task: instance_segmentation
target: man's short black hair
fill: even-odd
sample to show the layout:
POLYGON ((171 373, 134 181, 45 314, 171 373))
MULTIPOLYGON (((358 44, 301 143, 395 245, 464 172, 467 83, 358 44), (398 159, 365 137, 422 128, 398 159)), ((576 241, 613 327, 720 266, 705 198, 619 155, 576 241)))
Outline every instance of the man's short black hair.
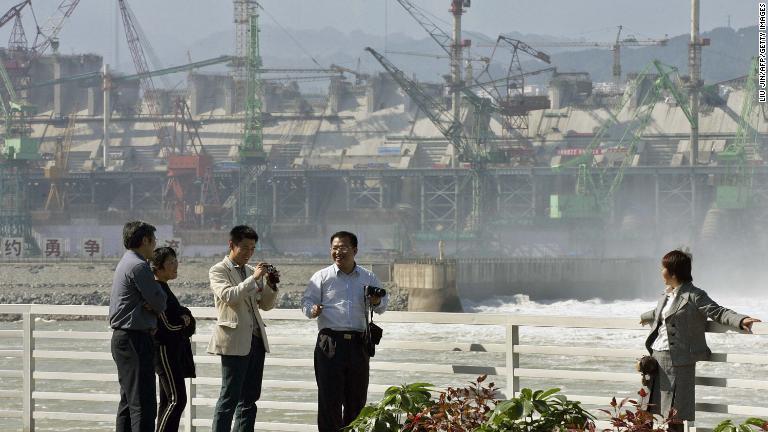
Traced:
POLYGON ((143 239, 149 237, 153 237, 156 230, 155 227, 143 221, 130 221, 125 224, 123 230, 123 244, 126 249, 135 249, 141 247, 143 239))
POLYGON ((673 250, 664 255, 662 261, 662 265, 671 276, 675 276, 679 282, 692 282, 692 260, 691 255, 680 250, 673 250))
POLYGON ((254 229, 249 226, 245 225, 239 225, 234 227, 233 227, 229 234, 229 238, 234 244, 238 244, 244 239, 251 239, 258 243, 258 235, 254 229))
POLYGON ((344 238, 348 239, 349 242, 352 247, 357 248, 358 246, 358 241, 357 236, 353 233, 346 231, 340 231, 333 234, 330 239, 330 243, 332 244, 334 239, 337 238, 343 239, 344 238))
POLYGON ((163 269, 166 261, 170 258, 176 258, 177 255, 174 249, 170 247, 159 247, 154 250, 152 258, 150 260, 150 265, 153 272, 163 269))

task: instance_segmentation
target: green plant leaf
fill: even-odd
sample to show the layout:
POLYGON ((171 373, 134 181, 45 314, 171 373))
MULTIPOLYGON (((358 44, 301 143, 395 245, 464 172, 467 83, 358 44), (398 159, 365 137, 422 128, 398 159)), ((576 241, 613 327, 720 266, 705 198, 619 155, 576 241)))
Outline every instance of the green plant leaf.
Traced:
POLYGON ((760 419, 762 418, 751 417, 744 421, 744 424, 755 426, 759 428, 764 429, 768 426, 768 420, 760 419))
POLYGON ((532 401, 526 399, 522 401, 523 410, 523 414, 522 417, 530 417, 534 411, 534 407, 532 401))
MULTIPOLYGON (((568 402, 567 398, 565 395, 557 394, 558 395, 553 395, 552 398, 557 400, 561 403, 564 404, 568 402)), ((558 389, 557 389, 558 391, 560 390, 558 389)))
MULTIPOLYGON (((548 398, 556 393, 560 392, 561 388, 553 388, 545 391, 540 395, 540 399, 548 399, 548 398)), ((565 398, 564 395, 563 398, 565 398)))
POLYGON ((533 400, 532 403, 536 411, 541 414, 545 414, 551 411, 550 407, 545 401, 539 400, 533 400))

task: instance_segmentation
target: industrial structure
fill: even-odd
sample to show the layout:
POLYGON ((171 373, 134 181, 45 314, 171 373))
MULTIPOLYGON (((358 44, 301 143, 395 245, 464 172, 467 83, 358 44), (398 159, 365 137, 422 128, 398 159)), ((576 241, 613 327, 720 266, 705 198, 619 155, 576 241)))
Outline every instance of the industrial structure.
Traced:
MULTIPOLYGON (((449 0, 453 30, 444 30, 411 0, 396 0, 451 59, 446 83, 417 83, 376 49, 368 49, 383 69, 366 73, 335 65, 313 69, 287 69, 261 62, 259 6, 255 0, 233 0, 235 23, 234 54, 151 71, 144 55, 148 41, 139 33, 128 0, 118 0, 136 74, 115 75, 98 55, 62 55, 55 52, 58 33, 79 2, 64 0, 30 46, 18 17, 32 3, 28 0, 13 6, 0 20, 0 26, 14 22, 13 38, 0 53, 3 154, 0 164, 0 238, 25 238, 27 254, 40 254, 44 238, 70 238, 74 245, 85 230, 105 232, 129 218, 141 217, 164 227, 165 236, 182 241, 185 254, 213 255, 227 226, 239 222, 253 224, 265 240, 259 244, 277 253, 323 253, 327 234, 344 227, 358 231, 373 252, 409 255, 431 253, 442 239, 450 252, 479 256, 647 256, 671 241, 689 244, 735 238, 733 226, 755 226, 768 209, 768 171, 764 164, 765 110, 755 101, 755 65, 743 77, 721 84, 718 103, 702 100, 701 49, 709 43, 698 35, 698 0, 692 0, 690 71, 678 71, 658 62, 623 78, 618 56, 622 47, 665 44, 666 39, 643 40, 615 37, 614 92, 596 99, 588 74, 557 71, 549 55, 526 42, 500 35, 495 50, 512 56, 501 77, 491 66, 470 74, 463 70, 470 41, 462 39, 461 16, 482 5, 464 0, 449 0), (153 76, 187 71, 187 88, 171 90, 155 87, 153 76), (322 97, 303 94, 295 81, 327 80, 329 92, 322 97), (527 78, 551 73, 547 95, 526 93, 527 78), (200 69, 213 64, 228 64, 231 73, 203 73, 200 69), (520 56, 538 59, 542 67, 524 71, 520 56)), ((768 244, 768 232, 740 233, 768 244)), ((119 251, 105 238, 105 249, 119 251)))

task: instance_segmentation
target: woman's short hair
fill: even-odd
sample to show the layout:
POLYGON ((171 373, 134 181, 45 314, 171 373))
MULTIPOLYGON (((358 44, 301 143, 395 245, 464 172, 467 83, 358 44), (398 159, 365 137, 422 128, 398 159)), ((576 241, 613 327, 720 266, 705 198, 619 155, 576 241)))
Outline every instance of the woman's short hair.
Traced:
POLYGON ((150 260, 150 266, 153 272, 163 269, 166 262, 169 258, 176 258, 177 255, 174 249, 170 247, 159 247, 154 250, 152 258, 150 260))
POLYGON ((664 255, 662 259, 662 265, 668 272, 671 276, 675 276, 679 282, 690 282, 693 280, 692 275, 692 258, 690 254, 680 250, 673 250, 664 255))

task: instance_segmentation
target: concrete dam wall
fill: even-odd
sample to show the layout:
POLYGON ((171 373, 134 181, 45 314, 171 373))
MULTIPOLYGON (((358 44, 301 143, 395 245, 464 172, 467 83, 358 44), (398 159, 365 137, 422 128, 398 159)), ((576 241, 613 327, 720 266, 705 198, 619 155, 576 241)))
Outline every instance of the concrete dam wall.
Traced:
POLYGON ((607 300, 620 299, 653 298, 663 291, 658 269, 658 260, 649 258, 618 259, 580 258, 477 258, 475 259, 459 259, 457 265, 457 284, 460 297, 477 300, 495 296, 522 294, 528 295, 534 300, 575 299, 601 298, 607 300))

